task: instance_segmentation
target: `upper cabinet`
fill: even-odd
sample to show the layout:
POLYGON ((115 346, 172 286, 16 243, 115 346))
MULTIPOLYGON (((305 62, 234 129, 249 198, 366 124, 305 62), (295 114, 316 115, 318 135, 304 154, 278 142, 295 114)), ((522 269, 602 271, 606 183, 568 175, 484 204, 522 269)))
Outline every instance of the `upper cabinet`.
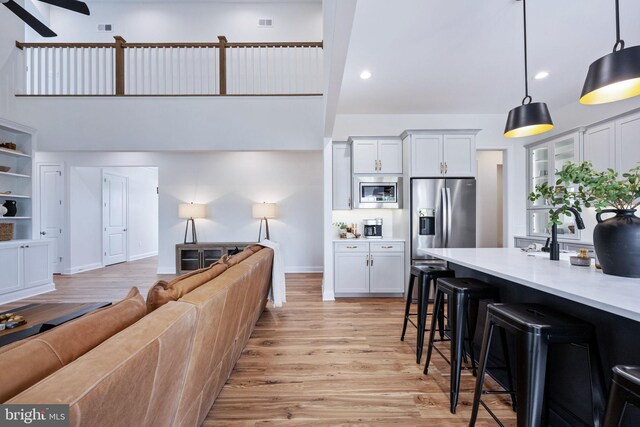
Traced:
POLYGON ((596 170, 605 170, 609 168, 615 169, 616 165, 615 158, 615 126, 613 122, 609 122, 598 126, 588 128, 584 134, 583 145, 583 160, 590 161, 596 170))
POLYGON ((619 160, 617 166, 619 172, 624 173, 628 171, 632 168, 640 165, 640 114, 635 114, 620 119, 616 121, 616 153, 619 160))
POLYGON ((476 144, 475 139, 477 131, 464 131, 460 132, 446 131, 425 131, 415 132, 409 131, 403 134, 404 141, 408 141, 410 166, 409 176, 414 177, 475 177, 475 152, 476 144))
POLYGON ((583 147, 583 159, 591 162, 596 170, 614 169, 621 174, 640 164, 640 113, 635 113, 607 122, 590 127, 584 132, 583 147))
POLYGON ((352 146, 352 162, 353 168, 352 173, 357 174, 402 174, 403 170, 402 165, 402 142, 399 138, 383 139, 355 138, 351 138, 352 146))
POLYGON ((352 194, 351 185, 352 181, 351 168, 351 144, 347 142, 334 142, 332 146, 332 197, 334 210, 347 210, 352 208, 352 194))
MULTIPOLYGON (((556 172, 562 168, 567 161, 575 162, 579 160, 579 134, 577 132, 551 140, 547 142, 536 144, 528 147, 528 194, 534 190, 536 185, 546 182, 550 185, 554 185, 557 179, 556 172)), ((530 206, 545 206, 544 201, 538 200, 534 202, 530 202, 530 206)))

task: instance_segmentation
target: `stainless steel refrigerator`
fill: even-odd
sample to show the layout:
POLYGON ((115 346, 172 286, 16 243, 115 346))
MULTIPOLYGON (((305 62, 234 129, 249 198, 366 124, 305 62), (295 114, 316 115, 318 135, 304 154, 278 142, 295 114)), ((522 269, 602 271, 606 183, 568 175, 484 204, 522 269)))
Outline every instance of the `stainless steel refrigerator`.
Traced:
POLYGON ((410 205, 411 213, 412 263, 427 263, 434 258, 420 252, 421 248, 463 248, 476 246, 476 180, 472 178, 444 179, 433 178, 412 178, 411 183, 411 198, 410 205))

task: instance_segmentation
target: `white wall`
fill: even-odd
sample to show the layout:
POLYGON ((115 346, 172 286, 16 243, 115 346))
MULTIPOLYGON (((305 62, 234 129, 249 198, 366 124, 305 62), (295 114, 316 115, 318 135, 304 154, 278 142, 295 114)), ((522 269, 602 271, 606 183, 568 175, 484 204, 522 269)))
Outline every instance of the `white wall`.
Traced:
POLYGON ((127 98, 23 97, 15 99, 15 113, 17 120, 38 129, 38 151, 90 150, 103 151, 148 151, 223 150, 320 150, 322 146, 323 121, 322 116, 323 101, 321 97, 131 97, 127 98))
POLYGON ((477 168, 477 218, 476 239, 478 247, 501 247, 503 243, 498 240, 499 234, 499 230, 502 226, 502 221, 500 221, 502 213, 502 206, 499 206, 499 195, 501 194, 498 187, 498 165, 502 165, 503 161, 503 155, 501 151, 480 151, 476 152, 477 168))
POLYGON ((64 273, 75 273, 101 267, 102 263, 102 170, 128 177, 129 204, 128 231, 128 260, 134 260, 156 255, 158 251, 158 198, 156 191, 158 184, 158 170, 153 167, 118 167, 112 168, 90 167, 70 167, 68 171, 69 238, 70 245, 69 262, 65 264, 64 273))
MULTIPOLYGON (((225 35, 231 42, 266 41, 320 41, 322 37, 322 2, 276 2, 272 3, 230 2, 196 2, 190 1, 168 2, 139 1, 115 2, 92 1, 88 3, 91 11, 90 16, 71 13, 55 7, 50 7, 50 17, 52 29, 58 33, 57 42, 95 42, 112 41, 114 35, 121 35, 129 42, 184 42, 217 41, 217 35, 225 35), (272 18, 274 23, 273 28, 258 28, 257 23, 259 18, 272 18), (97 24, 112 24, 114 29, 113 33, 97 33, 97 24)), ((29 42, 42 40, 36 33, 28 32, 29 42)))
POLYGON ((15 73, 17 64, 18 50, 15 46, 16 40, 22 40, 24 36, 24 26, 21 20, 3 6, 0 15, 0 113, 0 117, 17 120, 16 116, 13 114, 13 110, 15 73))
MULTIPOLYGON (((322 155, 320 151, 274 152, 206 152, 198 153, 102 152, 98 153, 80 152, 37 152, 36 161, 64 162, 68 169, 92 166, 112 167, 151 166, 158 167, 159 196, 159 259, 158 272, 172 274, 175 270, 175 244, 183 242, 185 220, 178 218, 178 203, 193 201, 208 204, 208 218, 196 220, 198 239, 202 241, 256 241, 260 222, 251 216, 251 203, 265 201, 278 203, 278 218, 269 221, 272 239, 281 243, 285 262, 285 269, 290 272, 322 271, 322 198, 322 155)), ((91 189, 82 189, 87 194, 91 189)), ((67 208, 72 211, 74 206, 67 208)))

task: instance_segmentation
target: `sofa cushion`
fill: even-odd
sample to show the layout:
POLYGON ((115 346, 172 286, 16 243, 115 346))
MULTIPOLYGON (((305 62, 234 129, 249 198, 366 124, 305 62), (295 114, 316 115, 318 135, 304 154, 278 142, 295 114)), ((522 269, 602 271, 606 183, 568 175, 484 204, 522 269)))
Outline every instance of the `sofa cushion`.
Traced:
POLYGON ((147 295, 147 313, 150 313, 156 309, 170 301, 176 301, 188 293, 218 276, 228 268, 227 264, 223 261, 219 261, 206 268, 197 270, 180 276, 168 282, 161 280, 155 283, 150 289, 147 295))
POLYGON ((145 313, 145 303, 137 288, 132 288, 125 299, 110 306, 90 312, 78 318, 43 333, 7 346, 0 348, 0 366, 4 367, 0 384, 0 402, 4 402, 24 390, 83 355, 110 337, 116 334, 142 318, 145 313))
POLYGON ((223 258, 223 262, 229 267, 233 266, 241 262, 260 250, 263 249, 263 246, 256 244, 248 246, 241 252, 231 256, 223 258))
POLYGON ((70 426, 112 427, 116 426, 167 427, 173 425, 178 398, 184 385, 185 368, 191 351, 196 310, 192 305, 176 302, 170 302, 103 343, 71 364, 59 370, 10 400, 11 404, 25 404, 30 403, 69 404, 70 426))

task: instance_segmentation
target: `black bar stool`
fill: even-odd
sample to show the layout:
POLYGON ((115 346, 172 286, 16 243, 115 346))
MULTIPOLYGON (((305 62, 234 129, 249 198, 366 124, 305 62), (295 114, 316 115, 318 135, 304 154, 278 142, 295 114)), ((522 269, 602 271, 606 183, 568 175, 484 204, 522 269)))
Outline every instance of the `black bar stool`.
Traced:
POLYGON ((586 346, 589 356, 593 414, 594 425, 599 427, 604 407, 603 376, 594 328, 591 324, 570 316, 559 313, 538 304, 488 304, 487 315, 482 344, 479 373, 477 378, 471 418, 469 426, 475 426, 480 403, 498 423, 497 418, 482 400, 482 394, 487 394, 482 389, 492 334, 495 326, 514 334, 516 339, 516 356, 517 366, 516 370, 517 388, 515 392, 517 403, 517 427, 536 427, 546 425, 547 414, 543 410, 545 399, 545 387, 548 345, 557 343, 574 344, 586 346))
POLYGON ((477 314, 477 303, 472 306, 471 301, 476 302, 483 299, 499 300, 499 289, 472 278, 441 278, 437 280, 436 291, 433 307, 433 313, 438 313, 442 311, 444 296, 448 297, 449 329, 451 339, 435 340, 435 324, 436 316, 432 316, 432 324, 429 339, 424 374, 428 373, 433 348, 450 364, 451 373, 450 386, 450 412, 455 414, 458 401, 463 358, 466 358, 464 347, 465 342, 468 342, 471 361, 471 368, 475 376, 476 368, 473 344, 477 314), (434 346, 434 342, 451 341, 449 360, 434 346))
MULTIPOLYGON (((401 337, 401 341, 404 341, 408 321, 417 328, 416 359, 416 363, 420 363, 423 347, 429 296, 430 286, 433 283, 434 288, 437 279, 443 277, 455 277, 455 272, 443 266, 431 265, 413 265, 410 270, 410 276, 401 337), (419 279, 418 297, 417 304, 417 313, 410 313, 411 303, 415 279, 419 279), (417 325, 409 317, 417 314, 417 325)), ((439 319, 440 336, 443 337, 444 331, 444 315, 442 310, 438 315, 439 319)))
POLYGON ((613 368, 612 382, 603 425, 606 427, 618 427, 622 420, 627 402, 640 408, 640 366, 622 366, 620 365, 613 368))

